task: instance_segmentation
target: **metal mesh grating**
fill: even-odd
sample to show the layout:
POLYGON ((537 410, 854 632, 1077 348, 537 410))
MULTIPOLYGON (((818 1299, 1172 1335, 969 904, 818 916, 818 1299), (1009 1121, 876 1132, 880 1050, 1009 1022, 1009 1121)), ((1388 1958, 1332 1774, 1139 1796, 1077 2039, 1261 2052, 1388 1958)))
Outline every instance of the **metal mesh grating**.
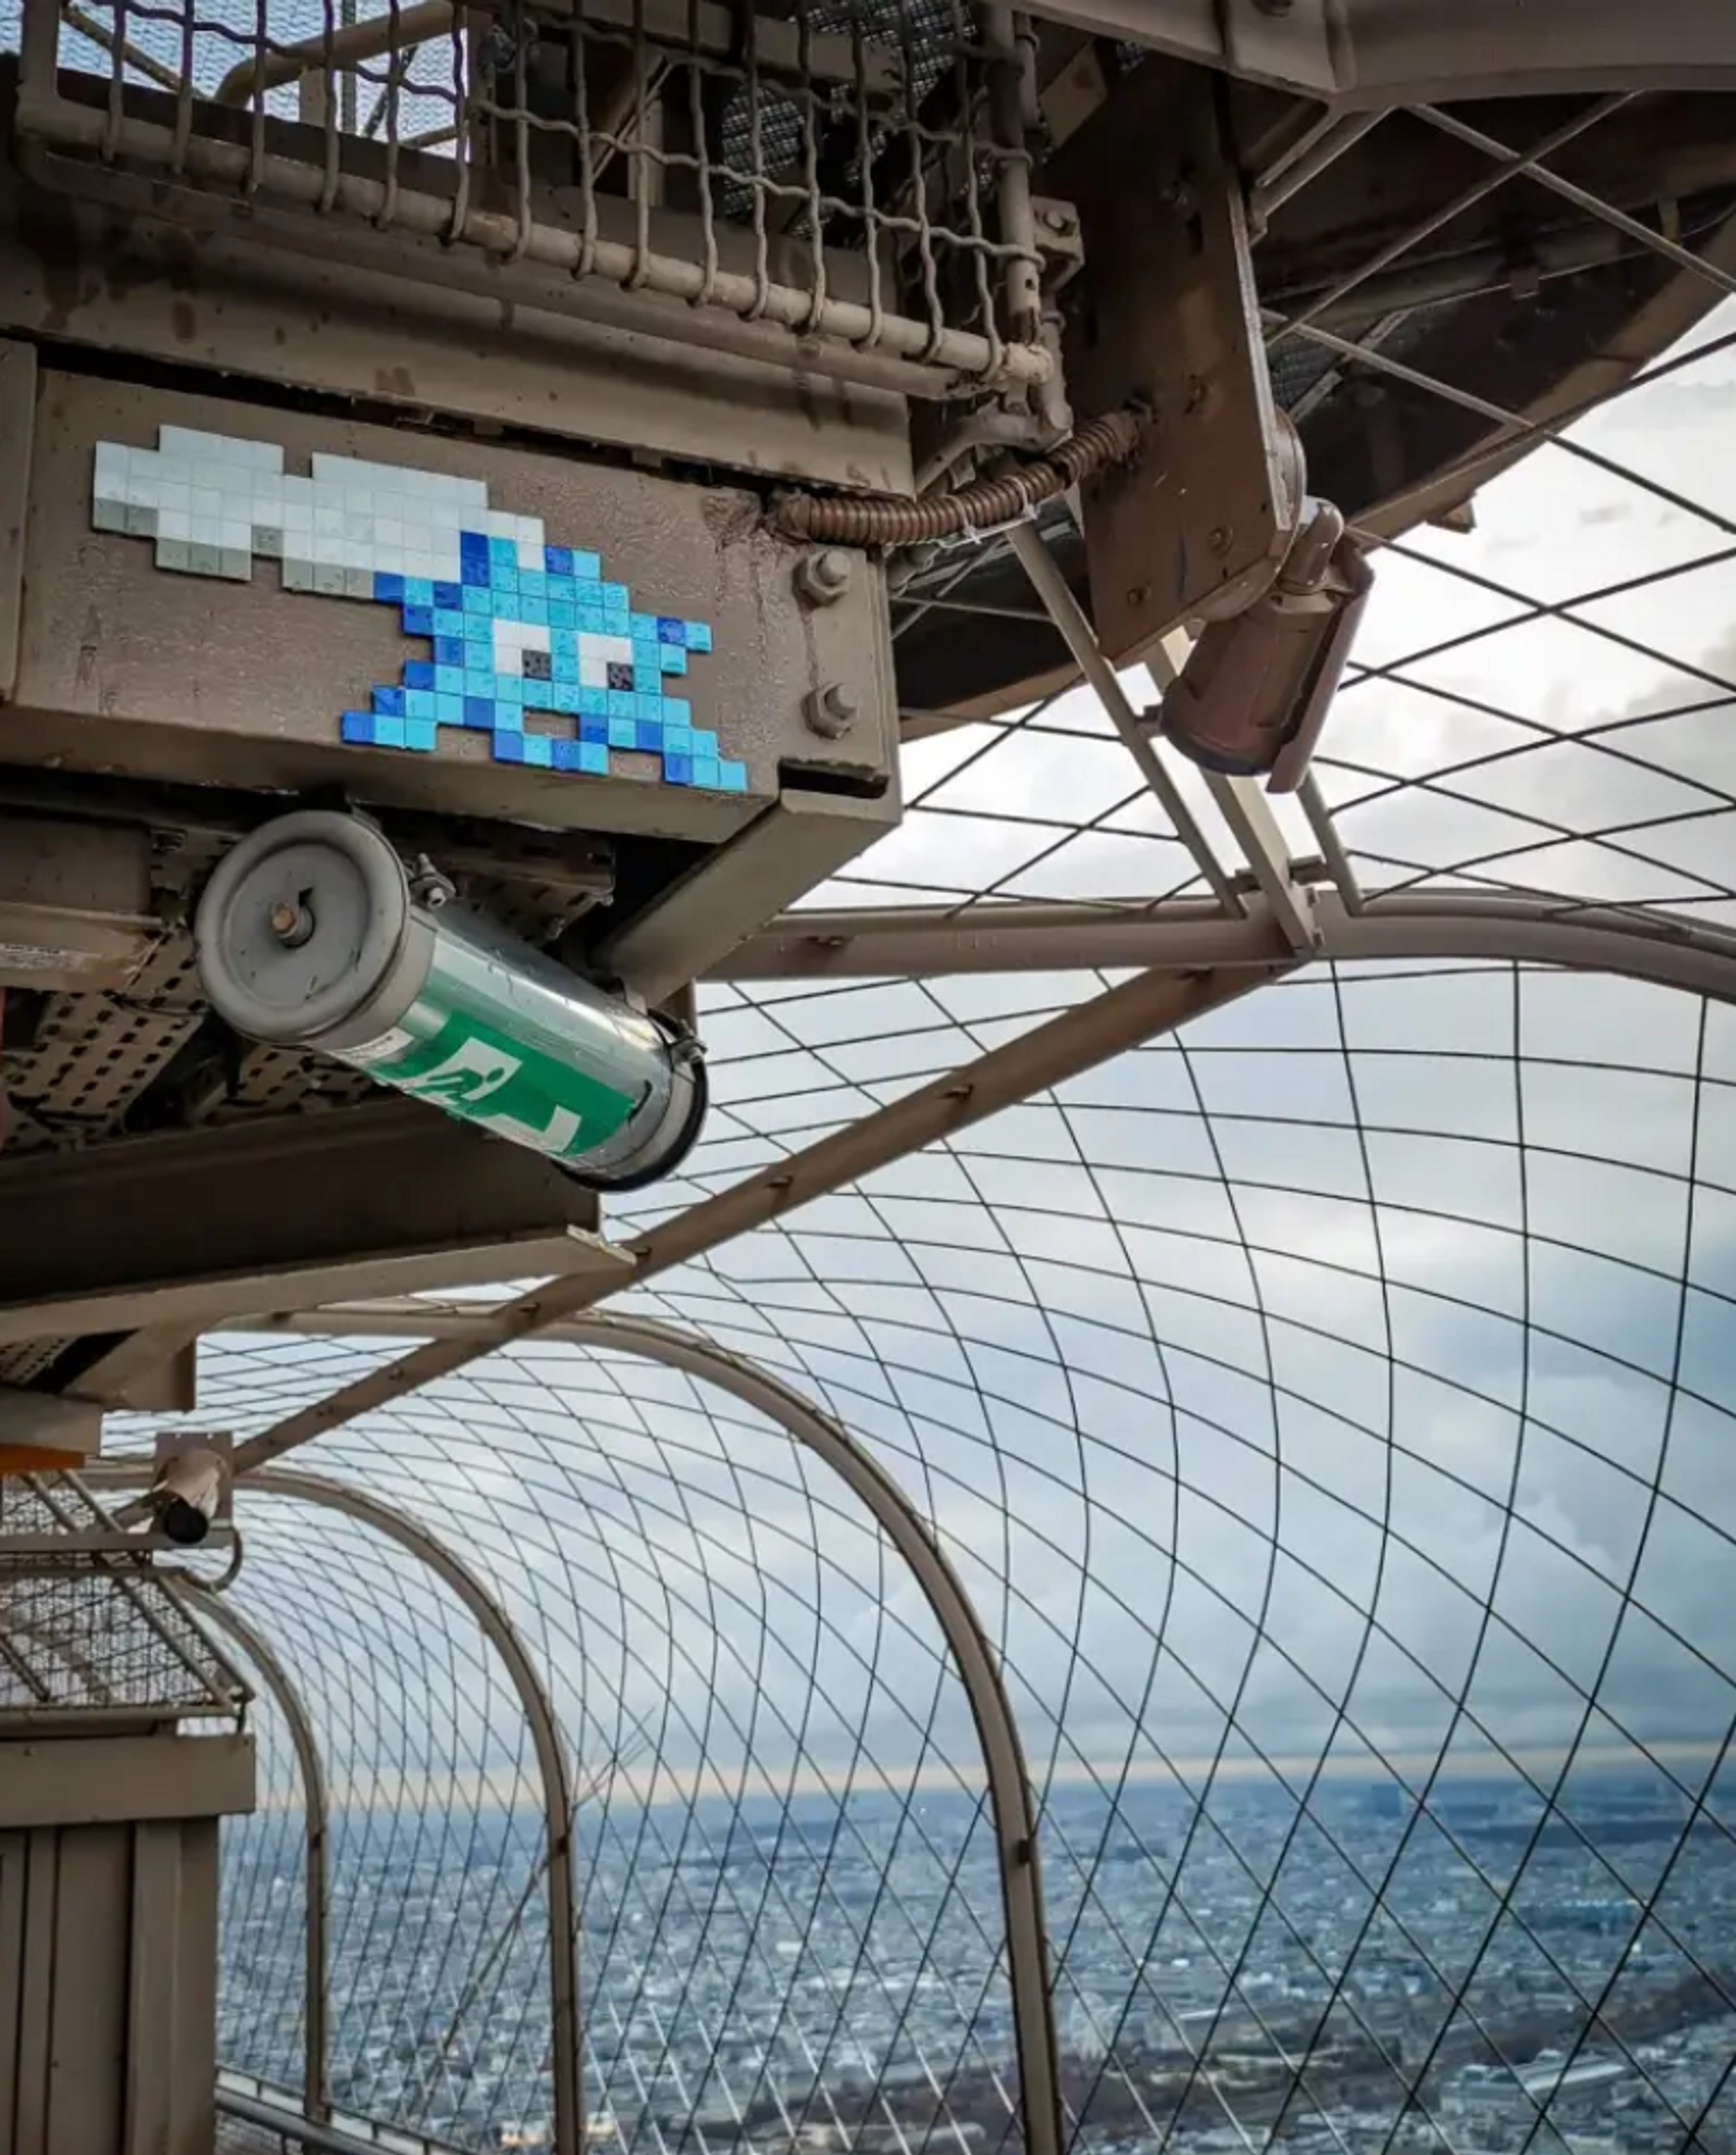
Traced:
MULTIPOLYGON (((227 1661, 212 1648, 168 1585, 134 1557, 110 1558, 69 1547, 64 1553, 20 1554, 0 1546, 0 1717, 133 1714, 232 1717, 246 1702, 247 1690, 227 1661)), ((112 1523, 71 1477, 42 1475, 0 1478, 0 1536, 65 1536, 104 1530, 112 1523)))

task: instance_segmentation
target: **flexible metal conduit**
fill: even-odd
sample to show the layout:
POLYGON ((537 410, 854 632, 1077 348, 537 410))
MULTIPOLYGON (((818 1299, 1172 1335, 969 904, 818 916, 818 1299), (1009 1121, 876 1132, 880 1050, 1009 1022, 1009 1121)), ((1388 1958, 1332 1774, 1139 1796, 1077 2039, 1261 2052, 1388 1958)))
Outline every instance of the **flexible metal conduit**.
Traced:
POLYGON ((1131 412, 1121 412, 1089 421, 1041 458, 952 492, 913 501, 893 497, 787 495, 774 506, 772 521, 781 535, 793 540, 866 546, 899 546, 1002 526, 1022 519, 1032 509, 1098 473, 1130 460, 1139 445, 1141 423, 1131 412))

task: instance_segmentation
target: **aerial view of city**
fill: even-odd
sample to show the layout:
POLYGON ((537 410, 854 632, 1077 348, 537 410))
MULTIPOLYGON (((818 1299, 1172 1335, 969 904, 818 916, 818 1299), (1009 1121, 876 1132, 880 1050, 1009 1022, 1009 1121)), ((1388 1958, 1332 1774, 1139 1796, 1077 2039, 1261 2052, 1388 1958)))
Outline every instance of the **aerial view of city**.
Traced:
MULTIPOLYGON (((1442 1783, 1422 1815, 1398 1784, 1322 1783, 1306 1807, 1228 1782, 1200 1806, 1158 1788, 1053 1793, 1043 1843, 1063 2096, 1077 2147, 1113 2155, 1164 2146, 1207 2155, 1281 2143, 1303 2155, 1372 2155, 1385 2148, 1651 2155, 1736 2148, 1736 1846, 1715 1805, 1660 1802, 1656 1773, 1587 1776, 1555 1813, 1510 1779, 1442 1783)), ((589 1864, 580 1954, 592 2142, 629 2150, 1018 2148, 1016 2045, 1007 1990, 993 1835, 970 1797, 920 1795, 906 1809, 885 1798, 692 1808, 671 1854, 651 1815, 612 1811, 589 1864)), ((412 2118, 453 2144, 482 2150, 548 2146, 547 1937, 534 1916, 539 1821, 496 1815, 483 1834, 442 1849, 400 1816, 356 1815, 335 1822, 350 1936, 369 1941, 368 1966, 345 1965, 342 1921, 334 1943, 336 2105, 360 2119, 412 2118)), ((226 2061, 272 2084, 294 2086, 299 2073, 299 1839, 290 1818, 235 1822, 222 2030, 226 2061)))

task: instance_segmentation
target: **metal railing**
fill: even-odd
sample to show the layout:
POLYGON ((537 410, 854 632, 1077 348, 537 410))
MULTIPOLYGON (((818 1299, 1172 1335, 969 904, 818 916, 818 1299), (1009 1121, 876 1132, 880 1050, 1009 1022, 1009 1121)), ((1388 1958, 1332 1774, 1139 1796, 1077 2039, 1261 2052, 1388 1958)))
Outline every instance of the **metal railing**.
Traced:
POLYGON ((226 2071, 220 2073, 214 2094, 218 2125, 215 2155, 462 2155, 452 2144, 355 2119, 338 2124, 311 2118, 295 2096, 248 2076, 226 2071))
POLYGON ((1009 9, 953 0, 809 0, 763 17, 740 0, 611 0, 488 9, 431 0, 360 17, 352 0, 319 11, 300 0, 25 0, 18 126, 78 188, 114 191, 141 174, 176 182, 152 212, 207 222, 238 193, 254 208, 258 237, 304 245, 317 218, 325 247, 359 247, 373 264, 449 284, 471 264, 496 292, 504 268, 543 304, 702 343, 719 332, 767 356, 928 396, 1028 392, 1052 379, 1054 359, 1039 318, 1039 258, 1024 134, 1034 44, 1009 9))

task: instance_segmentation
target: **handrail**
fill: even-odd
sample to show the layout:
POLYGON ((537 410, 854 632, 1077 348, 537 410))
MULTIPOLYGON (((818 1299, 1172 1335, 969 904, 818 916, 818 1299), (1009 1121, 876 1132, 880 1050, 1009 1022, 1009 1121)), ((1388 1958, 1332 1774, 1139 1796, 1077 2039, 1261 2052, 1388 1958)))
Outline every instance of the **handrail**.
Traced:
MULTIPOLYGON (((299 2155, 462 2155, 462 2152, 450 2144, 388 2127, 361 2135, 311 2119, 286 2095, 278 2101, 226 2084, 220 2073, 215 2091, 215 2107, 219 2113, 277 2135, 299 2155)), ((252 2083, 263 2090, 266 2083, 252 2083)))

